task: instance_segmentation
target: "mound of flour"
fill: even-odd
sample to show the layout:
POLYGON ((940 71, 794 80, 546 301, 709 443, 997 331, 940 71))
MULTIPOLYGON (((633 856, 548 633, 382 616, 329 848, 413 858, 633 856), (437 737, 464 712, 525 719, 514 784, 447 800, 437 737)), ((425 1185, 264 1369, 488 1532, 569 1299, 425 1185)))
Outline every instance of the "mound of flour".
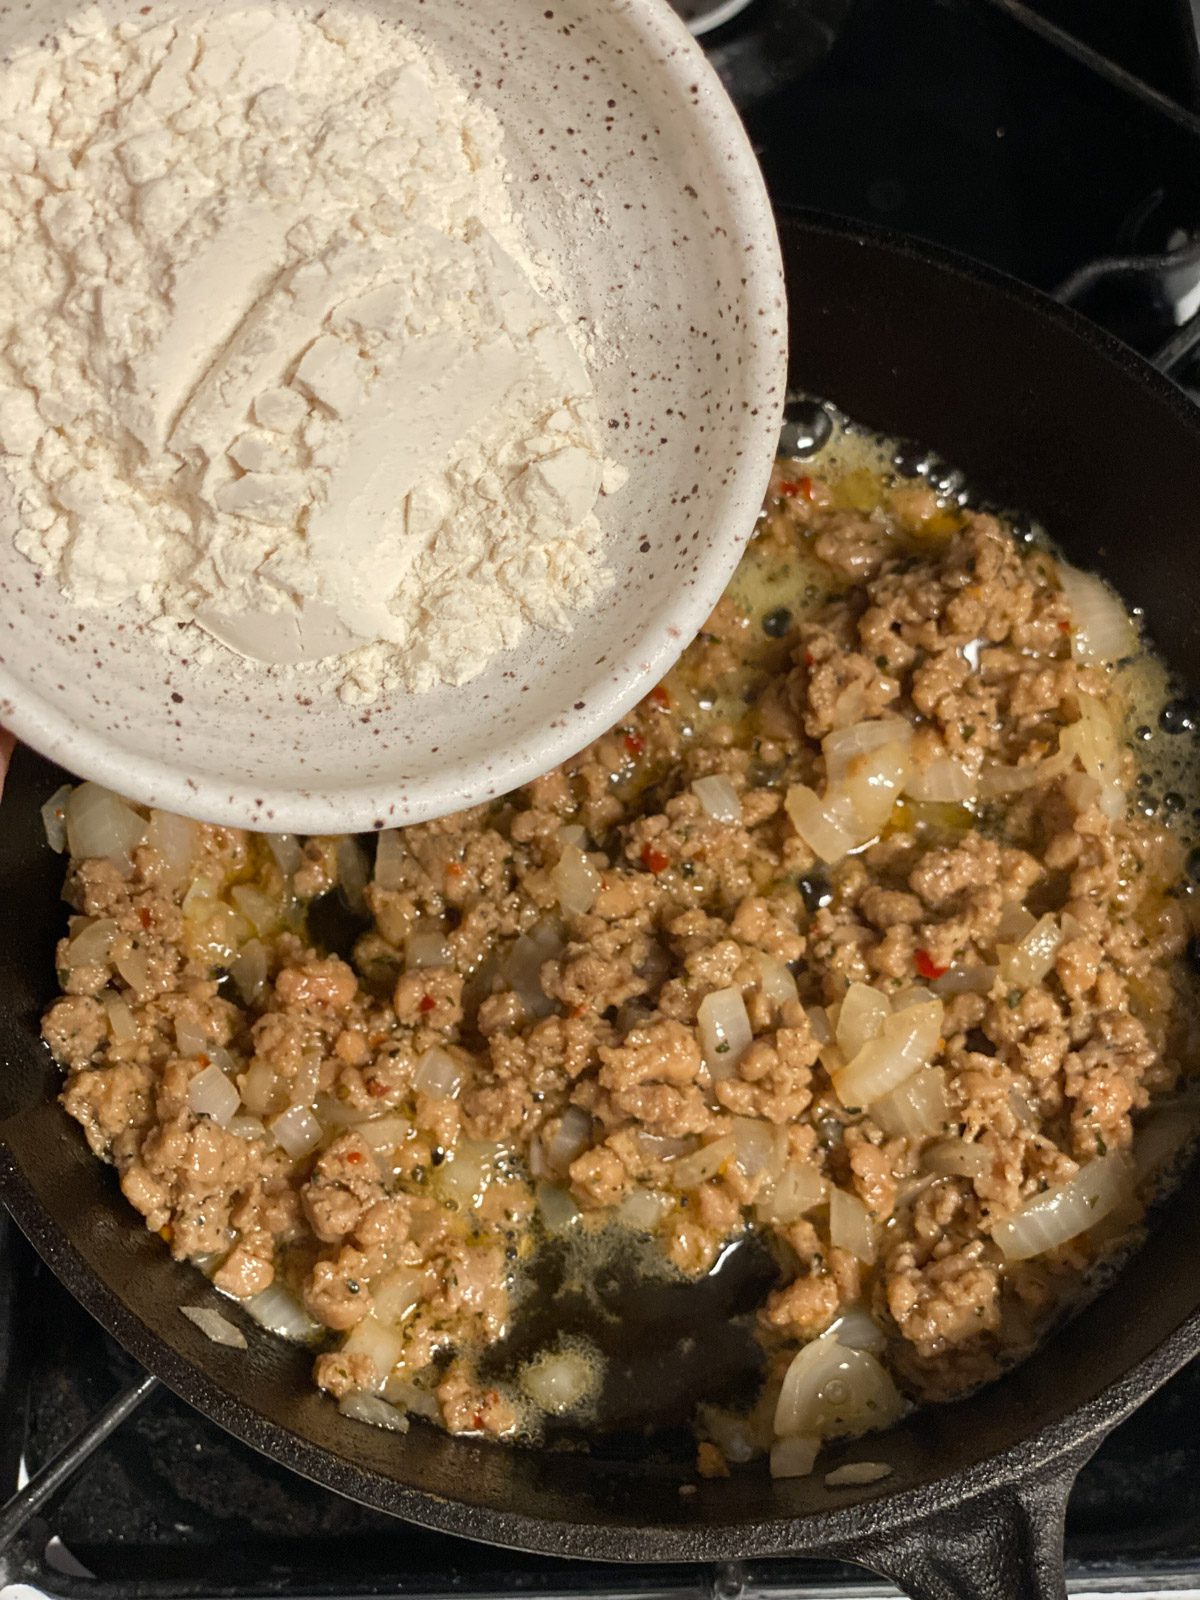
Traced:
POLYGON ((83 607, 133 603, 172 640, 189 621, 244 657, 325 675, 349 699, 470 680, 532 625, 561 629, 609 583, 593 506, 623 475, 605 459, 589 375, 546 269, 532 263, 513 209, 497 122, 427 50, 363 12, 335 7, 318 15, 258 4, 110 26, 93 10, 54 45, 18 56, 0 74, 5 111, 0 150, 0 457, 15 503, 18 548, 83 607))

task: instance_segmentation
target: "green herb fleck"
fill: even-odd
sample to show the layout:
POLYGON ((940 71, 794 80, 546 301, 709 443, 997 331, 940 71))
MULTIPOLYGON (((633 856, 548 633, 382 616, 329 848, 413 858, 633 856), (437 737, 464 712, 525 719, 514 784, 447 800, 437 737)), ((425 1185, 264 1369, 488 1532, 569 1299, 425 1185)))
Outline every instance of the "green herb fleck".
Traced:
POLYGON ((1021 992, 1017 989, 1011 989, 1006 996, 1006 1004, 1011 1009, 1015 1009, 1020 1003, 1022 997, 1021 992))

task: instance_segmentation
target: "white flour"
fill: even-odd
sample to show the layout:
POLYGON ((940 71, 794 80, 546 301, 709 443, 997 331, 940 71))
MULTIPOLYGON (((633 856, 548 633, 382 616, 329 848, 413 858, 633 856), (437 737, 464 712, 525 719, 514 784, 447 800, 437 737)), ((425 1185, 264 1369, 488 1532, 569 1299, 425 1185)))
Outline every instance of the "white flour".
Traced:
POLYGON ((593 503, 623 475, 605 461, 590 381, 546 273, 530 261, 511 208, 497 120, 412 39, 362 13, 335 8, 315 17, 260 5, 111 27, 89 12, 50 49, 20 55, 0 76, 0 444, 19 519, 18 548, 85 607, 137 602, 170 642, 190 620, 247 658, 307 668, 361 700, 395 685, 418 689, 473 678, 531 624, 562 629, 608 585, 593 503))

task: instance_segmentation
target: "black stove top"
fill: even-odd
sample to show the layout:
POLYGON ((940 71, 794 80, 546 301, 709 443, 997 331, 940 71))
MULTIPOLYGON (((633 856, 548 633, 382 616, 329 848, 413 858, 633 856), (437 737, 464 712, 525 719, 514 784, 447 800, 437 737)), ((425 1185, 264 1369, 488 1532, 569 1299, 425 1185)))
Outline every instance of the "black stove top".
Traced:
MULTIPOLYGON (((705 45, 745 116, 777 206, 810 206, 907 231, 975 256, 1075 302, 1148 354, 1158 351, 1200 299, 1200 159, 1200 59, 1186 0, 876 0, 752 0, 736 18, 704 35, 705 45)), ((266 1462, 158 1387, 91 1453, 68 1456, 66 1482, 33 1520, 0 1519, 0 1583, 27 1583, 48 1594, 132 1600, 145 1596, 569 1595, 688 1596, 725 1600, 744 1594, 847 1596, 892 1592, 863 1571, 797 1560, 734 1567, 626 1569, 512 1554, 421 1531, 349 1503, 266 1462)), ((1068 1512, 1067 1549, 1072 1588, 1134 1594, 1200 1586, 1200 1364, 1185 1371, 1110 1438, 1081 1475, 1068 1512)), ((135 1364, 79 1309, 0 1218, 0 1499, 6 1498, 140 1378, 135 1364)))

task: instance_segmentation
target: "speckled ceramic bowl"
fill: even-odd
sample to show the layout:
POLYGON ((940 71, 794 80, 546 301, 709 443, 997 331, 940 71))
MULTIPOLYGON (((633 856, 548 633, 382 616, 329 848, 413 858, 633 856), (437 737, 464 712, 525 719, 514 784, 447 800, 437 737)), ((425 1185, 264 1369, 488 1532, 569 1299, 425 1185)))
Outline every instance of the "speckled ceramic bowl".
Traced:
MULTIPOLYGON (((598 505, 616 582, 606 598, 565 637, 534 632, 469 685, 352 708, 277 673, 246 676, 225 662, 203 666, 167 655, 130 612, 73 609, 0 535, 0 722, 69 768, 136 798, 198 817, 271 831, 317 832, 393 826, 449 812, 506 791, 569 756, 621 716, 670 666, 720 596, 753 525, 777 441, 785 378, 785 304, 777 238, 760 174, 737 115, 699 49, 663 0, 395 0, 385 10, 423 37, 494 107, 505 126, 517 200, 535 244, 554 257, 574 303, 603 330, 593 375, 613 454, 630 471, 627 486, 598 505)), ((0 8, 0 44, 8 47, 57 28, 70 10, 61 0, 27 6, 8 0, 0 8)))

